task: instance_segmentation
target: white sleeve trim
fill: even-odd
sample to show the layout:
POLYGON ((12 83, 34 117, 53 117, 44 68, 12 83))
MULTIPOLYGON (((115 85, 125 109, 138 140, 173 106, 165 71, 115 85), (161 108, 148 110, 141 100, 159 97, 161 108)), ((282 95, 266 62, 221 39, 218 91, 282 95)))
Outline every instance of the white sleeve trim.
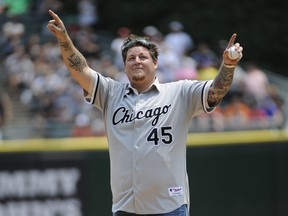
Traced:
POLYGON ((202 92, 203 92, 202 97, 202 105, 205 112, 208 113, 213 112, 215 110, 216 106, 212 107, 211 108, 208 104, 208 94, 211 84, 212 86, 213 80, 209 80, 208 82, 207 80, 203 87, 202 92))
POLYGON ((89 104, 94 104, 96 98, 97 88, 98 90, 99 79, 99 75, 96 71, 91 78, 90 86, 89 87, 89 91, 88 95, 87 95, 84 97, 85 101, 89 104))

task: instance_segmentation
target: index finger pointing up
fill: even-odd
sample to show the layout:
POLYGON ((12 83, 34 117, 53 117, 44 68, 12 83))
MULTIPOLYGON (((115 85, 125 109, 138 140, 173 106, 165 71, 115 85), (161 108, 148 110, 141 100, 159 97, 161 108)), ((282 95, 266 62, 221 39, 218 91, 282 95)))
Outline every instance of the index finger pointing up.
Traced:
POLYGON ((228 49, 234 45, 235 40, 237 36, 237 35, 235 32, 231 37, 228 44, 227 49, 228 49))
POLYGON ((60 21, 60 19, 56 13, 55 13, 51 10, 49 10, 49 13, 58 24, 60 21))

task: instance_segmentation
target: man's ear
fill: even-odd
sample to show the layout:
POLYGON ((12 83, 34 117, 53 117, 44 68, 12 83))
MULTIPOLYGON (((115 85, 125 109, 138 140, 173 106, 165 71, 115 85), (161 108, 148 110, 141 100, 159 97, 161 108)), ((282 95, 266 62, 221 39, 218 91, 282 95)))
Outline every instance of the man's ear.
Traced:
POLYGON ((154 61, 154 68, 157 69, 158 67, 158 61, 154 61))

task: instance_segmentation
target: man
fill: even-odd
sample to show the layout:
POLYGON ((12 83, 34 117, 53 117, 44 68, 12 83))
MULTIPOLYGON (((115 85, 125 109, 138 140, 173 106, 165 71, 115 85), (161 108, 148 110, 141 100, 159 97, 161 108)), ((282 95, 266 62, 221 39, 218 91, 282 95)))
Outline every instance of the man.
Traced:
POLYGON ((82 54, 76 49, 66 31, 64 24, 56 14, 50 10, 49 12, 53 19, 49 21, 48 28, 56 37, 59 43, 64 62, 73 77, 84 89, 86 100, 101 110, 105 120, 111 165, 111 184, 113 199, 113 216, 126 215, 136 215, 187 216, 189 207, 189 192, 186 168, 186 138, 191 120, 195 115, 205 112, 211 112, 224 96, 232 83, 234 68, 242 56, 242 48, 239 43, 233 44, 237 34, 233 34, 223 55, 223 63, 216 78, 206 82, 186 80, 164 84, 160 84, 156 76, 158 53, 157 46, 148 40, 132 35, 125 40, 122 47, 122 54, 126 73, 130 83, 120 83, 105 77, 90 68, 82 54), (234 44, 241 55, 237 60, 229 59, 227 49, 234 44))

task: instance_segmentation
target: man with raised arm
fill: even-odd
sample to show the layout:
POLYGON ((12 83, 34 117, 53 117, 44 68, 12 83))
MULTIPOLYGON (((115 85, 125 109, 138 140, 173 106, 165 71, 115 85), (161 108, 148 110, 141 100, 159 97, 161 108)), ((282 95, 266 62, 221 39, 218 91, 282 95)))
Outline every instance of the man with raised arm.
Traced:
POLYGON ((84 57, 73 44, 62 21, 52 10, 48 11, 52 17, 48 24, 48 28, 58 40, 64 62, 73 77, 84 89, 86 101, 95 106, 102 111, 105 124, 110 156, 111 185, 113 200, 112 210, 113 216, 140 215, 183 216, 189 216, 189 190, 186 166, 186 142, 188 130, 193 117, 204 112, 209 113, 215 109, 229 89, 232 82, 234 70, 242 55, 242 48, 239 43, 234 43, 237 34, 233 34, 223 55, 223 62, 215 79, 206 81, 186 80, 162 84, 157 80, 158 52, 158 47, 147 38, 131 35, 125 40, 122 46, 122 58, 129 83, 121 83, 103 76, 88 66, 84 57), (228 57, 228 49, 233 46, 239 54, 239 58, 233 60, 228 57))

